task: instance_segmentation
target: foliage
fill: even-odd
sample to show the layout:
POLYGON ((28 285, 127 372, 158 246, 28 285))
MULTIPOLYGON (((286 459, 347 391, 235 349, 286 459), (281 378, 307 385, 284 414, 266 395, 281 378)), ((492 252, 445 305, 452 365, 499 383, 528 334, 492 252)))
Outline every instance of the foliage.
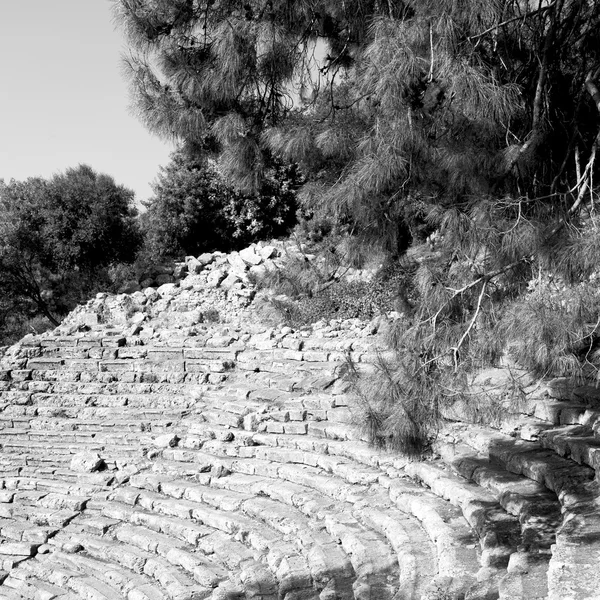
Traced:
POLYGON ((222 167, 241 188, 255 190, 271 154, 299 163, 310 180, 303 195, 308 209, 329 214, 387 237, 391 248, 402 250, 410 240, 405 227, 420 223, 411 223, 422 197, 445 206, 470 196, 496 194, 499 190, 556 191, 568 188, 569 160, 577 146, 584 153, 595 136, 593 104, 583 85, 597 67, 596 27, 600 21, 600 8, 595 3, 561 0, 532 9, 520 1, 469 0, 463 3, 410 0, 398 3, 351 0, 342 3, 320 0, 297 2, 253 0, 242 5, 232 0, 209 2, 114 0, 116 15, 128 35, 132 52, 126 61, 139 116, 155 133, 187 142, 189 147, 219 152, 222 167))
POLYGON ((467 376, 484 364, 496 363, 509 348, 522 364, 542 374, 593 375, 600 369, 595 350, 598 314, 593 273, 598 255, 598 221, 595 209, 600 117, 600 3, 585 0, 528 3, 517 0, 407 0, 395 2, 308 0, 301 2, 253 0, 241 5, 230 0, 209 2, 114 0, 132 46, 129 69, 139 114, 153 131, 185 141, 188 147, 218 154, 226 173, 244 189, 256 187, 271 156, 299 165, 307 180, 299 194, 302 213, 322 225, 379 242, 400 260, 410 282, 405 320, 399 320, 390 338, 399 356, 381 385, 384 410, 373 420, 386 442, 396 447, 424 447, 444 407, 464 398, 467 376), (532 292, 532 280, 563 281, 567 287, 558 293, 545 285, 532 292))
POLYGON ((254 193, 242 193, 225 182, 213 163, 191 157, 184 151, 179 150, 172 155, 171 163, 162 169, 154 186, 154 195, 147 204, 147 211, 142 215, 141 222, 146 239, 146 255, 157 258, 178 257, 216 250, 227 251, 244 247, 254 240, 275 237, 285 234, 295 221, 295 198, 296 176, 293 169, 271 168, 259 191, 254 193))
POLYGON ((96 173, 89 166, 81 165, 48 179, 33 178, 23 181, 0 182, 0 288, 4 290, 3 307, 10 307, 19 322, 40 314, 56 325, 60 317, 95 290, 106 275, 107 266, 117 262, 132 260, 139 244, 133 204, 133 192, 116 184, 110 176, 96 173))

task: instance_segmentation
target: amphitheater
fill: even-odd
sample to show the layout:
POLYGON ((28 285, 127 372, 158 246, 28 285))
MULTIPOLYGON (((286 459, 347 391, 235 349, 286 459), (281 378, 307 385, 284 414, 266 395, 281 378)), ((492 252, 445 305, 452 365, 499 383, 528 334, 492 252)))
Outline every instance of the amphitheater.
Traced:
MULTIPOLYGON (((333 321, 297 329, 261 320, 240 275, 222 268, 227 264, 241 271, 259 266, 268 253, 255 251, 257 258, 221 257, 219 269, 206 260, 190 260, 190 273, 177 282, 125 296, 101 295, 78 309, 55 332, 28 336, 6 351, 0 365, 0 599, 243 600, 388 600, 513 599, 586 600, 600 598, 600 505, 596 470, 600 464, 600 392, 594 387, 573 387, 563 380, 537 381, 518 375, 524 401, 495 428, 449 420, 429 460, 418 462, 371 447, 355 426, 357 405, 344 374, 348 357, 363 371, 372 371, 385 348, 381 334, 386 322, 333 321)), ((485 375, 496 382, 503 374, 498 370, 485 375)))

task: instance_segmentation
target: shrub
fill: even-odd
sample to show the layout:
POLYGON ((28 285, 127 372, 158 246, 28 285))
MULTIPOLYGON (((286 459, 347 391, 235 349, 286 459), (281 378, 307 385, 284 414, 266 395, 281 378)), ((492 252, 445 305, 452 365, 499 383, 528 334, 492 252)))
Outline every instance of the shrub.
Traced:
POLYGON ((145 252, 155 260, 193 255, 216 250, 227 251, 243 248, 253 241, 282 236, 295 224, 295 188, 298 184, 298 177, 294 168, 272 167, 258 192, 244 194, 226 183, 214 163, 202 158, 195 158, 180 149, 172 155, 170 164, 162 168, 154 187, 154 195, 147 204, 147 210, 140 219, 145 238, 145 252))

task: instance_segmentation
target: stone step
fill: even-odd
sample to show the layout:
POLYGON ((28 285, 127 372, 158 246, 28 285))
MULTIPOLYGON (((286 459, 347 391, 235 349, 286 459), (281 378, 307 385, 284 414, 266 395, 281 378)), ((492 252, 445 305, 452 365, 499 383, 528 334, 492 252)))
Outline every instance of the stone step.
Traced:
MULTIPOLYGON (((81 424, 77 421, 69 424, 77 429, 59 429, 40 428, 24 429, 11 428, 0 431, 0 442, 2 446, 23 442, 42 443, 50 444, 54 447, 66 444, 88 444, 94 446, 100 446, 109 444, 116 445, 126 445, 132 443, 151 444, 156 435, 145 431, 133 431, 123 426, 124 431, 115 430, 108 425, 104 428, 102 426, 94 427, 85 423, 81 424), (79 429, 80 425, 88 426, 84 429, 79 429)), ((169 431, 174 429, 170 426, 169 431)), ((51 422, 49 426, 55 424, 51 422)))
MULTIPOLYGON (((119 587, 118 582, 111 578, 110 566, 98 564, 93 568, 85 557, 77 556, 58 551, 41 556, 23 564, 18 571, 12 574, 15 579, 18 575, 28 581, 32 576, 52 586, 51 590, 58 589, 64 591, 68 590, 78 598, 88 598, 92 600, 113 600, 127 597, 119 587)), ((66 595, 57 595, 61 600, 65 600, 66 595)))
POLYGON ((600 532, 600 516, 597 512, 597 507, 600 503, 600 489, 593 469, 557 455, 554 451, 543 447, 539 443, 522 441, 482 427, 471 426, 467 431, 462 431, 463 440, 482 454, 488 453, 490 458, 512 473, 524 476, 543 485, 555 493, 562 507, 562 523, 556 534, 556 542, 553 547, 548 570, 548 600, 558 600, 564 598, 591 599, 595 597, 600 581, 597 565, 597 558, 600 554, 600 536, 593 532, 600 532))
POLYGON ((96 495, 110 488, 114 474, 109 472, 77 473, 52 468, 46 469, 37 469, 30 471, 24 467, 18 477, 6 477, 0 478, 1 494, 11 493, 17 490, 28 489, 49 492, 60 492, 83 496, 96 495))
POLYGON ((193 347, 185 346, 158 346, 145 344, 141 345, 130 345, 105 347, 82 344, 77 344, 72 346, 44 346, 41 351, 40 359, 111 360, 119 359, 126 360, 146 360, 155 362, 184 359, 191 360, 234 362, 239 352, 244 350, 240 347, 213 347, 197 346, 193 347))
MULTIPOLYGON (((312 561, 316 560, 315 556, 316 548, 324 549, 331 565, 338 552, 335 539, 341 539, 339 531, 335 534, 335 538, 316 536, 315 527, 305 516, 293 506, 283 506, 271 500, 267 507, 264 500, 233 490, 212 489, 184 481, 159 484, 161 491, 174 493, 176 497, 189 498, 192 502, 161 499, 157 492, 140 492, 137 502, 152 503, 153 510, 169 511, 193 515, 194 519, 230 534, 261 540, 265 534, 265 525, 282 535, 294 535, 302 540, 311 550, 312 561), (237 510, 246 516, 236 516, 237 510)), ((388 578, 396 576, 381 572, 384 565, 393 571, 397 568, 396 560, 390 552, 389 547, 364 529, 361 535, 348 524, 349 518, 357 528, 357 521, 348 515, 345 520, 338 515, 334 517, 335 510, 331 510, 330 518, 339 530, 343 530, 347 553, 349 548, 354 552, 351 559, 361 585, 367 586, 379 598, 391 597, 388 578), (376 568, 371 561, 366 563, 368 555, 372 562, 376 555, 380 560, 376 568), (369 548, 359 552, 362 547, 369 548)), ((326 578, 325 570, 315 571, 317 564, 322 564, 326 557, 322 556, 316 564, 308 563, 312 578, 316 581, 326 578)), ((155 490, 159 480, 142 476, 131 482, 155 490)), ((269 536, 270 553, 282 550, 277 543, 269 536)), ((336 565, 349 564, 342 554, 338 556, 336 565)), ((264 548, 264 541, 254 542, 256 549, 264 548)), ((294 561, 297 566, 302 561, 297 557, 294 561)))
MULTIPOLYGON (((210 480, 210 484, 232 492, 251 491, 254 496, 259 498, 266 496, 296 507, 306 515, 314 518, 325 519, 328 529, 344 533, 349 553, 351 548, 364 548, 363 543, 368 544, 368 536, 361 535, 346 526, 358 520, 368 526, 373 518, 377 518, 379 523, 386 523, 379 530, 393 549, 398 539, 392 536, 398 532, 394 529, 384 517, 390 509, 395 510, 395 505, 386 492, 373 493, 367 498, 361 499, 360 494, 354 497, 347 495, 342 501, 332 487, 329 491, 329 496, 315 496, 315 489, 290 481, 277 481, 261 475, 247 475, 235 473, 230 475, 210 480), (351 513, 350 522, 343 520, 344 512, 337 508, 347 501, 351 513), (372 508, 371 512, 365 513, 362 508, 363 504, 372 508), (358 535, 358 540, 354 539, 353 535, 358 535)), ((435 526, 435 535, 428 539, 411 514, 412 523, 421 533, 415 538, 427 543, 420 550, 432 547, 432 542, 439 536, 436 559, 426 565, 441 568, 443 575, 456 579, 455 584, 468 588, 473 580, 465 575, 479 568, 475 541, 465 523, 456 523, 457 517, 454 511, 454 521, 452 529, 447 523, 451 519, 447 510, 442 517, 438 517, 428 534, 432 535, 435 526), (465 547, 466 539, 472 539, 472 545, 465 547), (444 529, 440 526, 440 522, 446 524, 444 529)), ((405 571, 419 582, 419 575, 414 573, 414 565, 410 561, 405 571)), ((364 569, 366 563, 360 563, 361 552, 353 558, 359 562, 354 568, 364 569)), ((402 559, 406 552, 396 557, 402 574, 403 565, 402 559)), ((363 558, 377 553, 372 548, 364 554, 363 558)), ((414 485, 409 490, 413 494, 420 489, 414 485)), ((427 568, 420 564, 418 571, 427 572, 427 568)), ((429 550, 429 558, 436 554, 429 550)), ((443 505, 442 501, 436 500, 439 506, 443 505)), ((420 581, 425 586, 425 579, 420 581)))
MULTIPOLYGON (((27 573, 27 578, 20 578, 21 575, 25 576, 25 573, 20 573, 16 568, 4 582, 4 586, 13 589, 19 598, 24 598, 28 600, 35 600, 41 598, 46 600, 63 599, 69 597, 69 591, 61 587, 46 582, 27 573)), ((0 586, 0 598, 4 598, 4 590, 0 586)))
POLYGON ((549 552, 551 547, 555 542, 555 534, 562 520, 561 507, 555 494, 551 492, 542 484, 522 476, 513 474, 492 463, 484 456, 477 453, 470 447, 463 444, 447 444, 439 443, 436 447, 445 463, 462 476, 474 482, 492 494, 505 510, 518 518, 521 524, 522 542, 527 549, 536 549, 542 553, 549 552))
POLYGON ((108 448, 101 442, 96 441, 92 438, 88 442, 82 441, 53 442, 50 449, 47 442, 22 439, 9 439, 1 438, 3 453, 12 453, 26 455, 28 459, 36 459, 41 462, 56 465, 64 465, 70 463, 72 455, 82 452, 96 452, 108 455, 113 460, 118 457, 122 458, 140 456, 140 448, 134 444, 110 444, 108 448))
MULTIPOLYGON (((153 394, 157 393, 176 394, 186 393, 196 394, 204 390, 206 386, 179 383, 121 382, 115 381, 111 382, 61 381, 49 381, 34 380, 21 382, 18 387, 23 391, 40 392, 91 394, 153 394)), ((12 389, 18 389, 14 385, 12 389)))
POLYGON ((78 563, 81 559, 83 568, 89 567, 91 560, 98 565, 98 571, 103 565, 105 572, 110 575, 115 584, 125 591, 127 595, 117 597, 129 597, 127 590, 129 586, 128 581, 137 580, 145 586, 147 590, 152 589, 154 594, 174 600, 200 598, 208 598, 212 592, 210 588, 198 584, 181 569, 174 568, 171 563, 161 556, 121 542, 115 539, 107 539, 94 537, 81 534, 66 534, 59 542, 67 546, 72 545, 79 550, 77 554, 72 555, 72 561, 78 563))
MULTIPOLYGON (((268 461, 246 460, 244 465, 244 461, 238 460, 231 461, 219 459, 213 456, 201 453, 179 454, 177 449, 173 449, 167 452, 174 458, 184 458, 191 460, 200 465, 202 470, 223 468, 259 476, 279 477, 285 479, 270 487, 288 486, 292 483, 301 483, 311 489, 315 489, 338 500, 347 500, 361 494, 357 484, 349 485, 344 482, 334 480, 331 475, 321 476, 308 469, 294 469, 294 465, 286 465, 287 472, 279 470, 274 463, 268 461)), ((365 467, 359 467, 352 476, 353 469, 345 468, 344 460, 338 460, 332 464, 339 465, 340 474, 344 473, 351 481, 359 481, 368 482, 374 480, 376 475, 372 472, 365 473, 365 467)), ((470 536, 465 522, 458 533, 452 533, 452 529, 447 529, 445 540, 458 538, 462 540, 465 535, 470 536)), ((250 481, 242 480, 240 489, 251 489, 256 495, 264 494, 265 490, 251 487, 255 482, 250 477, 250 481)), ((216 485, 222 486, 232 481, 230 476, 210 480, 216 485)), ((411 490, 414 495, 421 490, 417 486, 413 486, 411 490)), ((473 546, 472 559, 477 560, 475 550, 473 546)), ((248 447, 248 451, 254 451, 253 447, 248 447)), ((458 519, 455 514, 454 520, 458 519)), ((471 562, 469 566, 474 567, 471 562)))
POLYGON ((589 425, 569 425, 545 430, 540 434, 539 439, 542 447, 553 450, 560 456, 569 458, 579 464, 587 465, 596 471, 596 477, 600 471, 600 436, 589 425))
POLYGON ((122 384, 129 384, 180 385, 185 383, 193 386, 206 383, 219 384, 227 379, 228 374, 193 370, 176 369, 172 364, 170 369, 135 370, 131 369, 80 370, 74 369, 69 370, 61 369, 32 370, 31 375, 32 382, 45 383, 74 383, 78 382, 89 383, 122 384))
MULTIPOLYGON (((130 506, 117 502, 103 503, 100 509, 102 513, 118 517, 123 521, 140 524, 165 534, 163 538, 165 545, 173 538, 189 543, 212 560, 220 560, 223 570, 242 570, 240 577, 248 593, 260 589, 262 594, 275 597, 277 591, 276 572, 278 577, 280 591, 291 585, 299 585, 286 572, 286 567, 281 564, 284 560, 291 561, 296 567, 296 576, 301 557, 291 544, 283 541, 281 537, 258 530, 255 523, 241 516, 221 514, 216 510, 185 500, 173 500, 139 488, 134 495, 130 489, 127 493, 116 493, 115 498, 128 502, 130 506), (256 562, 256 557, 266 555, 265 562, 268 567, 256 562), (253 552, 249 552, 240 540, 249 544, 253 552)), ((310 581, 308 573, 301 579, 310 581)))
POLYGON ((178 394, 167 395, 163 394, 118 394, 109 395, 97 394, 92 395, 82 394, 61 394, 33 393, 31 399, 32 403, 43 406, 69 407, 122 407, 127 406, 133 408, 140 407, 149 408, 168 407, 187 408, 193 404, 194 400, 178 394))
POLYGON ((69 371, 80 373, 115 373, 132 372, 148 374, 155 373, 172 373, 176 372, 191 373, 222 373, 233 368, 235 364, 235 355, 231 354, 234 358, 229 358, 222 356, 199 358, 186 358, 183 350, 175 351, 168 349, 151 352, 146 356, 135 357, 138 351, 133 349, 111 351, 103 350, 102 356, 77 358, 43 357, 28 358, 26 365, 26 370, 31 371, 30 378, 37 379, 43 376, 44 372, 69 371))
POLYGON ((417 462, 407 465, 405 471, 416 481, 426 485, 438 496, 458 507, 473 530, 478 534, 482 551, 482 566, 497 568, 507 568, 510 557, 522 543, 520 523, 517 518, 505 512, 494 496, 482 488, 443 468, 443 463, 434 463, 417 462))
POLYGON ((349 441, 345 440, 341 441, 327 438, 318 438, 306 435, 298 435, 267 433, 252 433, 251 442, 246 445, 260 445, 285 449, 292 449, 326 455, 343 457, 364 465, 378 468, 386 472, 391 469, 391 472, 397 474, 407 464, 408 460, 400 456, 385 453, 374 448, 364 441, 353 440, 349 441))
MULTIPOLYGON (((166 507, 168 513, 179 512, 174 506, 162 503, 157 504, 157 510, 150 511, 153 498, 139 490, 131 489, 126 492, 116 491, 114 500, 110 503, 103 503, 99 509, 105 513, 119 516, 124 521, 138 525, 142 525, 151 530, 162 533, 191 545, 213 560, 219 559, 223 567, 232 571, 241 570, 247 573, 241 580, 247 580, 243 587, 258 588, 263 586, 263 594, 269 589, 269 593, 275 593, 277 589, 274 576, 267 567, 256 561, 256 557, 267 552, 266 543, 260 543, 260 538, 253 539, 254 547, 250 543, 251 551, 240 541, 244 537, 234 532, 231 536, 223 531, 204 524, 199 524, 191 516, 184 518, 171 515, 167 516, 159 510, 166 507), (258 586, 258 581, 264 582, 258 586), (272 582, 267 586, 268 581, 272 582)), ((221 526, 226 526, 226 521, 222 519, 216 522, 221 526)), ((271 544, 275 539, 271 536, 267 539, 271 544)), ((205 510, 204 517, 211 521, 205 510)))
POLYGON ((12 519, 18 522, 28 522, 34 525, 58 528, 62 528, 78 515, 80 511, 65 510, 37 507, 29 503, 14 502, 9 504, 0 504, 0 517, 7 519, 12 519))

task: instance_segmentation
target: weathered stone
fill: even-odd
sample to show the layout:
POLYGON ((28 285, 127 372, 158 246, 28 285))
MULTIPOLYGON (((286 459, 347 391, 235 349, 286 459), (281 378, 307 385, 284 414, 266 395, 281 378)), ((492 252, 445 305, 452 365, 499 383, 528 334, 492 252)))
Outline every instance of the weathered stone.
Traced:
POLYGON ((38 545, 34 544, 21 542, 6 542, 4 543, 0 543, 0 555, 5 555, 30 556, 34 555, 38 545))
POLYGON ((239 255, 246 264, 255 266, 260 264, 263 260, 263 257, 258 254, 256 254, 254 248, 250 247, 240 250, 239 255))
POLYGON ((81 452, 74 455, 70 463, 70 468, 74 471, 82 473, 91 473, 100 470, 104 465, 104 461, 98 454, 91 452, 81 452))
POLYGON ((275 246, 267 245, 257 249, 258 254, 264 259, 268 259, 273 258, 278 256, 278 252, 275 246))
POLYGON ((178 436, 174 434, 165 434, 154 438, 153 443, 156 447, 165 448, 173 447, 177 445, 179 440, 178 436))
POLYGON ((225 269, 218 268, 220 269, 215 269, 208 274, 207 279, 207 285, 210 287, 215 288, 219 286, 223 280, 227 277, 227 273, 225 269))
POLYGON ((179 286, 174 283, 165 283, 156 289, 157 293, 162 297, 171 297, 177 295, 179 292, 179 286))
POLYGON ((220 285, 223 289, 228 290, 232 289, 235 284, 241 281, 239 276, 235 273, 231 272, 222 280, 220 285))
POLYGON ((205 266, 211 263, 216 257, 216 253, 202 253, 201 255, 197 257, 197 260, 204 266, 205 266))
POLYGON ((186 263, 190 274, 197 274, 201 272, 203 268, 206 263, 203 264, 200 260, 192 256, 186 256, 186 263))
POLYGON ((239 274, 243 274, 248 268, 247 264, 242 258, 238 252, 232 252, 227 256, 227 260, 230 265, 232 270, 239 274))

